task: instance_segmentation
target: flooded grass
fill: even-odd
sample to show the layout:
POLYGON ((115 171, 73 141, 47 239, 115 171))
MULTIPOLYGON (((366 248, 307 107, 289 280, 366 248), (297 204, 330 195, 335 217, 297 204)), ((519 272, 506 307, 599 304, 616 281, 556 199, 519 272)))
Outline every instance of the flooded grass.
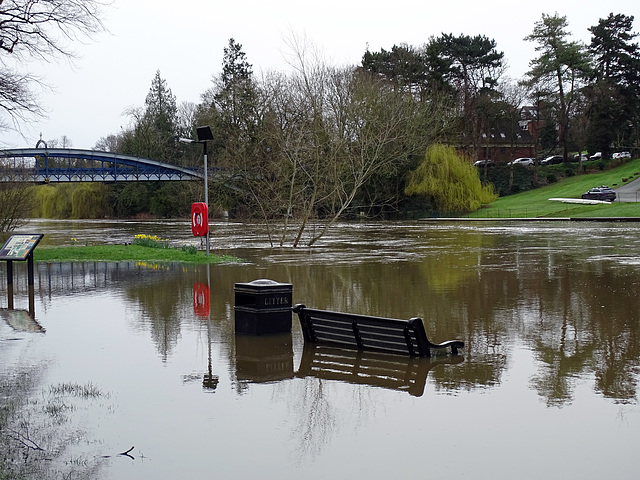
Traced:
POLYGON ((65 395, 86 398, 95 398, 100 397, 104 394, 100 389, 91 383, 83 385, 68 383, 63 383, 59 385, 50 387, 50 393, 57 395, 65 395))
POLYGON ((63 478, 93 478, 92 472, 100 461, 93 456, 68 456, 68 448, 81 443, 92 443, 91 434, 78 426, 78 414, 89 406, 88 402, 109 396, 90 381, 86 384, 64 383, 43 388, 39 395, 29 394, 33 386, 29 375, 20 375, 5 379, 0 386, 0 480, 24 478, 45 480, 63 478))

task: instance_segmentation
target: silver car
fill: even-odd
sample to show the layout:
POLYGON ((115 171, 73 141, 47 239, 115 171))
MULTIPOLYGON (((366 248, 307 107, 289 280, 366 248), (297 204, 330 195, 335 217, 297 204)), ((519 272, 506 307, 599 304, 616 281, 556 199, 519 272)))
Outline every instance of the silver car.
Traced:
POLYGON ((621 152, 615 153, 612 156, 613 159, 627 158, 631 158, 630 152, 626 151, 621 152))
POLYGON ((508 163, 508 165, 521 165, 526 166, 533 165, 534 161, 532 158, 522 157, 524 158, 518 158, 508 163))

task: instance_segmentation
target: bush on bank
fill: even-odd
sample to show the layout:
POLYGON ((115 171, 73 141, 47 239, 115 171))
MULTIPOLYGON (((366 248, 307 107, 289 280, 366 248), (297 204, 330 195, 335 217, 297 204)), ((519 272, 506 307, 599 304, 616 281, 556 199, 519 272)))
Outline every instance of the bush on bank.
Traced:
POLYGON ((481 184, 476 167, 471 164, 468 159, 461 155, 452 147, 436 144, 428 148, 423 161, 418 168, 409 174, 409 178, 405 193, 410 196, 415 195, 428 197, 439 212, 462 212, 475 211, 483 205, 490 203, 498 197, 491 184, 481 184))
POLYGON ((34 206, 30 216, 37 218, 68 219, 94 219, 110 217, 127 218, 143 215, 150 215, 161 218, 188 217, 192 202, 201 200, 201 185, 195 186, 190 182, 135 182, 110 185, 95 182, 91 183, 48 184, 34 187, 34 206))

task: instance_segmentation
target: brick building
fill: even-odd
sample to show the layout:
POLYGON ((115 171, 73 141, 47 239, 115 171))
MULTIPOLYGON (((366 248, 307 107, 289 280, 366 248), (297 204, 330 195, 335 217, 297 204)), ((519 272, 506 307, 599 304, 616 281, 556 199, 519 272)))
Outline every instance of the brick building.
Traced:
POLYGON ((517 158, 524 157, 534 158, 537 153, 536 143, 540 126, 536 108, 531 106, 523 106, 520 111, 520 120, 516 123, 507 119, 497 122, 489 129, 481 134, 480 144, 476 147, 475 157, 479 160, 490 159, 499 164, 504 164, 517 158))

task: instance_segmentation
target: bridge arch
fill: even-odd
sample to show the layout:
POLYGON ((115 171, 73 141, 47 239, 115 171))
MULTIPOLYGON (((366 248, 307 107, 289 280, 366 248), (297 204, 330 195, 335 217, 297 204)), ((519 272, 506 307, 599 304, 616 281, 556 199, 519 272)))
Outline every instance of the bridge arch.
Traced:
POLYGON ((193 169, 145 158, 99 151, 78 149, 32 148, 28 149, 10 149, 0 150, 0 160, 4 167, 0 173, 0 181, 23 181, 37 183, 93 182, 161 181, 203 180, 204 176, 203 170, 193 169))

